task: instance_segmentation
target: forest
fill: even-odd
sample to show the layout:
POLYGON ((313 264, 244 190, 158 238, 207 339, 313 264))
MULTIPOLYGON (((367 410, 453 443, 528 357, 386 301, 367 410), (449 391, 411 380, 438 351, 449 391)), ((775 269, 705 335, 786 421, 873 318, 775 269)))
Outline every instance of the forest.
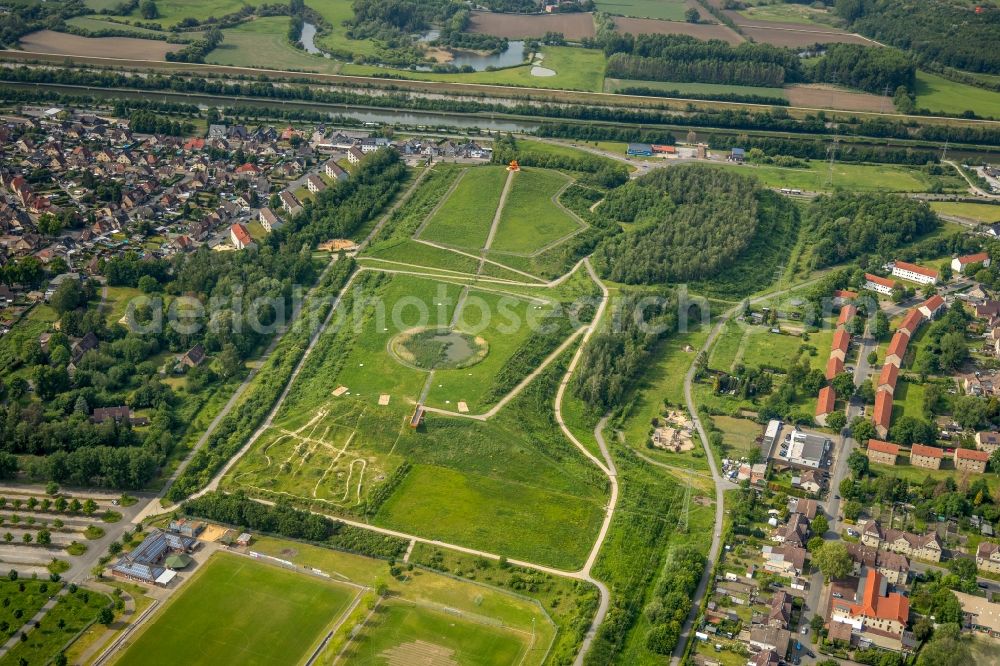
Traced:
POLYGON ((854 44, 830 44, 823 55, 807 70, 809 77, 812 81, 848 86, 876 94, 885 95, 887 90, 891 94, 901 87, 911 92, 915 91, 916 83, 916 67, 912 60, 899 50, 891 48, 875 48, 854 44))
POLYGON ((707 278, 737 259, 750 243, 757 229, 757 180, 722 169, 699 166, 685 166, 653 171, 611 192, 598 210, 601 216, 632 228, 602 241, 595 254, 595 264, 606 279, 629 284, 657 284, 707 278))
POLYGON ((1000 74, 1000 50, 987 46, 996 42, 1000 29, 1000 12, 994 6, 980 13, 969 3, 946 0, 932 2, 927 0, 836 0, 835 12, 849 22, 852 29, 880 41, 914 53, 921 60, 975 72, 1000 74))
POLYGON ((892 259, 895 249, 903 244, 911 242, 939 227, 939 219, 927 203, 891 194, 840 193, 820 196, 808 206, 804 218, 807 232, 814 239, 813 266, 819 268, 855 259, 864 255, 874 255, 878 263, 892 259))

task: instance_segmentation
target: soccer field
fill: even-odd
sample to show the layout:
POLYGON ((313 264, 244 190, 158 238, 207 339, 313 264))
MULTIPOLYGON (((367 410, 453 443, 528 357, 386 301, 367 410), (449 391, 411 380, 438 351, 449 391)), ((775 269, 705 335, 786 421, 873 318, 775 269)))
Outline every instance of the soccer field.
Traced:
POLYGON ((216 553, 150 621, 117 660, 116 664, 145 666, 185 664, 294 664, 299 662, 322 636, 324 630, 340 617, 356 593, 355 588, 320 580, 226 553, 216 553))

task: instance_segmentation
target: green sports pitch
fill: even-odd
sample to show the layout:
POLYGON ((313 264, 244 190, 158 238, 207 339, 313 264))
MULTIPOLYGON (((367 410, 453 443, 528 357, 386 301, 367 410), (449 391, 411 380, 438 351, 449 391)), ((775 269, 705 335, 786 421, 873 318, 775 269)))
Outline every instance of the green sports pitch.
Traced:
POLYGON ((150 621, 114 663, 121 665, 164 666, 179 664, 293 664, 301 662, 322 637, 325 629, 334 626, 358 591, 350 586, 325 581, 231 554, 216 553, 150 621))

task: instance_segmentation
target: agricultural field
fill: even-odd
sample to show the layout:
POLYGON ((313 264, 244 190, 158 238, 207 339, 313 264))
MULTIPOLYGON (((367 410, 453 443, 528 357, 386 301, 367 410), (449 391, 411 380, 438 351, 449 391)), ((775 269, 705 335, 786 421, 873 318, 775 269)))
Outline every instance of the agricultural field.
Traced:
POLYGON ((687 9, 693 7, 703 14, 707 14, 701 6, 691 0, 597 0, 596 4, 599 11, 630 17, 668 20, 673 21, 685 21, 684 13, 687 9))
POLYGON ((853 111, 891 112, 894 110, 892 98, 840 88, 825 84, 794 84, 784 88, 786 96, 792 106, 812 108, 832 108, 853 111))
POLYGON ((1000 93, 952 81, 926 71, 918 70, 916 92, 916 107, 922 109, 926 109, 933 113, 961 114, 970 111, 981 117, 988 118, 1000 118, 1000 93))
POLYGON ((570 180, 559 172, 539 169, 527 169, 515 175, 511 190, 501 215, 495 239, 491 249, 498 253, 529 254, 541 251, 548 246, 583 228, 583 223, 555 202, 560 191, 569 184, 570 180))
POLYGON ((591 38, 596 36, 592 16, 588 13, 574 13, 554 15, 522 15, 476 11, 472 13, 469 29, 470 32, 494 35, 510 39, 533 38, 541 38, 548 32, 561 32, 567 40, 578 41, 584 38, 591 38))
POLYGON ((678 21, 667 21, 643 18, 615 17, 615 25, 618 32, 636 34, 682 34, 705 40, 719 39, 735 45, 745 41, 743 37, 727 26, 714 23, 710 24, 704 23, 696 24, 678 21))
POLYGON ((318 56, 309 55, 305 51, 294 48, 288 41, 289 18, 284 16, 256 18, 224 31, 225 39, 219 47, 210 52, 205 61, 212 64, 237 66, 312 71, 324 73, 336 73, 341 63, 318 56))
POLYGON ((930 176, 915 168, 898 166, 848 163, 834 163, 832 185, 828 183, 830 174, 829 163, 811 161, 807 168, 788 168, 772 166, 742 166, 722 165, 728 168, 743 169, 746 174, 756 176, 768 187, 800 189, 804 191, 828 191, 838 188, 857 191, 922 192, 930 191, 935 183, 940 183, 944 191, 964 191, 968 187, 960 177, 946 176, 930 176))
POLYGON ((957 202, 936 202, 930 202, 931 208, 940 214, 964 218, 982 223, 990 224, 996 222, 1000 222, 1000 206, 988 204, 957 202))
POLYGON ((777 3, 752 6, 731 14, 739 26, 748 23, 760 24, 775 23, 797 25, 816 28, 831 28, 830 24, 838 19, 825 10, 817 9, 809 5, 789 3, 777 3))
POLYGON ((23 36, 19 42, 19 47, 24 51, 75 56, 120 58, 138 60, 165 60, 166 53, 182 49, 182 45, 172 44, 162 41, 122 37, 113 37, 91 38, 46 30, 42 30, 23 36))
POLYGON ((322 637, 324 629, 332 626, 359 592, 358 588, 341 583, 310 577, 226 553, 216 553, 167 603, 128 644, 115 663, 125 665, 129 664, 224 663, 267 664, 279 661, 291 663, 303 658, 322 637))
POLYGON ((687 94, 728 94, 755 95, 776 98, 787 98, 786 89, 755 86, 745 86, 692 82, 668 82, 620 79, 610 77, 605 79, 605 92, 615 92, 624 88, 645 88, 669 92, 676 91, 682 95, 687 94))

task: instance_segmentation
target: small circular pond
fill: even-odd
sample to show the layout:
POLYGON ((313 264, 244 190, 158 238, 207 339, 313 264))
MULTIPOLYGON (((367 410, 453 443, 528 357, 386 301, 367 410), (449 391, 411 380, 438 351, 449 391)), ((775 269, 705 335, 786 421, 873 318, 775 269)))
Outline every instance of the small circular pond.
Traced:
POLYGON ((484 360, 490 347, 484 338, 445 328, 418 328, 401 332, 389 341, 389 350, 396 360, 406 365, 427 370, 465 368, 484 360))

